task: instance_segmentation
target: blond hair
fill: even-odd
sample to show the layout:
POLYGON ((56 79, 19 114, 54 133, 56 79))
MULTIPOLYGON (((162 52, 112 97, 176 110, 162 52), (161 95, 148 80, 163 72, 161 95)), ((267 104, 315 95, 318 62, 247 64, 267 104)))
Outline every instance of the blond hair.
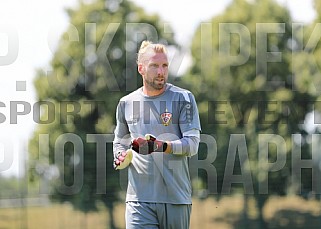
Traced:
POLYGON ((137 57, 137 62, 138 64, 141 63, 146 60, 146 55, 144 54, 152 52, 157 53, 167 53, 167 49, 166 49, 165 45, 161 44, 153 44, 152 42, 148 41, 143 41, 138 52, 137 57))

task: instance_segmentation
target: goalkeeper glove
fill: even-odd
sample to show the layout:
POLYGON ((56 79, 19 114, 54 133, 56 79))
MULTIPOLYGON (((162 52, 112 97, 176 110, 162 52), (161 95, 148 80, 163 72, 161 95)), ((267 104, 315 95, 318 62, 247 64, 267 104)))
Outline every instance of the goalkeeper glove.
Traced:
POLYGON ((146 134, 144 138, 139 137, 134 139, 131 144, 131 148, 138 153, 141 154, 145 155, 150 154, 153 152, 165 152, 167 148, 167 143, 163 141, 156 140, 156 139, 157 138, 150 134, 146 134))
POLYGON ((126 168, 131 162, 133 157, 132 150, 130 149, 126 150, 128 151, 119 152, 117 153, 113 163, 113 166, 115 170, 122 169, 126 168))

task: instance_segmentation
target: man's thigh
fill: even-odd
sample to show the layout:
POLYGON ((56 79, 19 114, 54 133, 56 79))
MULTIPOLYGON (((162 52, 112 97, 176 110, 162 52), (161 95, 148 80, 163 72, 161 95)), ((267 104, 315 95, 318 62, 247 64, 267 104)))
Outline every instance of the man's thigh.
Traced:
POLYGON ((191 205, 179 204, 152 203, 137 202, 126 202, 126 229, 179 229, 189 229, 190 225, 191 205))
POLYGON ((134 202, 127 202, 126 205, 126 215, 125 213, 126 221, 126 229, 146 229, 144 228, 153 229, 158 229, 159 225, 155 209, 156 205, 154 203, 134 202))
POLYGON ((183 204, 156 204, 157 206, 157 211, 158 219, 160 227, 159 228, 172 229, 176 229, 178 228, 183 229, 187 229, 191 226, 190 225, 191 205, 183 204))

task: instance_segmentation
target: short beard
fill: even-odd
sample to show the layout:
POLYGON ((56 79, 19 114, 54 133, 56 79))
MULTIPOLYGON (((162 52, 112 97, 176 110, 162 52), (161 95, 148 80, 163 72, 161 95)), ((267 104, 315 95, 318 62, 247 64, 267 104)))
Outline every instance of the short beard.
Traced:
POLYGON ((165 86, 167 82, 164 80, 164 83, 161 84, 155 82, 157 81, 146 81, 146 83, 149 87, 151 89, 158 90, 156 91, 161 90, 165 87, 165 86))

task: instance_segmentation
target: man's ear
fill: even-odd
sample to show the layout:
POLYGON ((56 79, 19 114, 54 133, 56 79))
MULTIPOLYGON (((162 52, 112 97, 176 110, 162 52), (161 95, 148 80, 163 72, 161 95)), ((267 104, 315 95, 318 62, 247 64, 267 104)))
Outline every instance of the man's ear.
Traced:
POLYGON ((144 75, 145 69, 144 71, 144 67, 142 63, 141 63, 139 64, 138 65, 138 72, 142 75, 144 75))

